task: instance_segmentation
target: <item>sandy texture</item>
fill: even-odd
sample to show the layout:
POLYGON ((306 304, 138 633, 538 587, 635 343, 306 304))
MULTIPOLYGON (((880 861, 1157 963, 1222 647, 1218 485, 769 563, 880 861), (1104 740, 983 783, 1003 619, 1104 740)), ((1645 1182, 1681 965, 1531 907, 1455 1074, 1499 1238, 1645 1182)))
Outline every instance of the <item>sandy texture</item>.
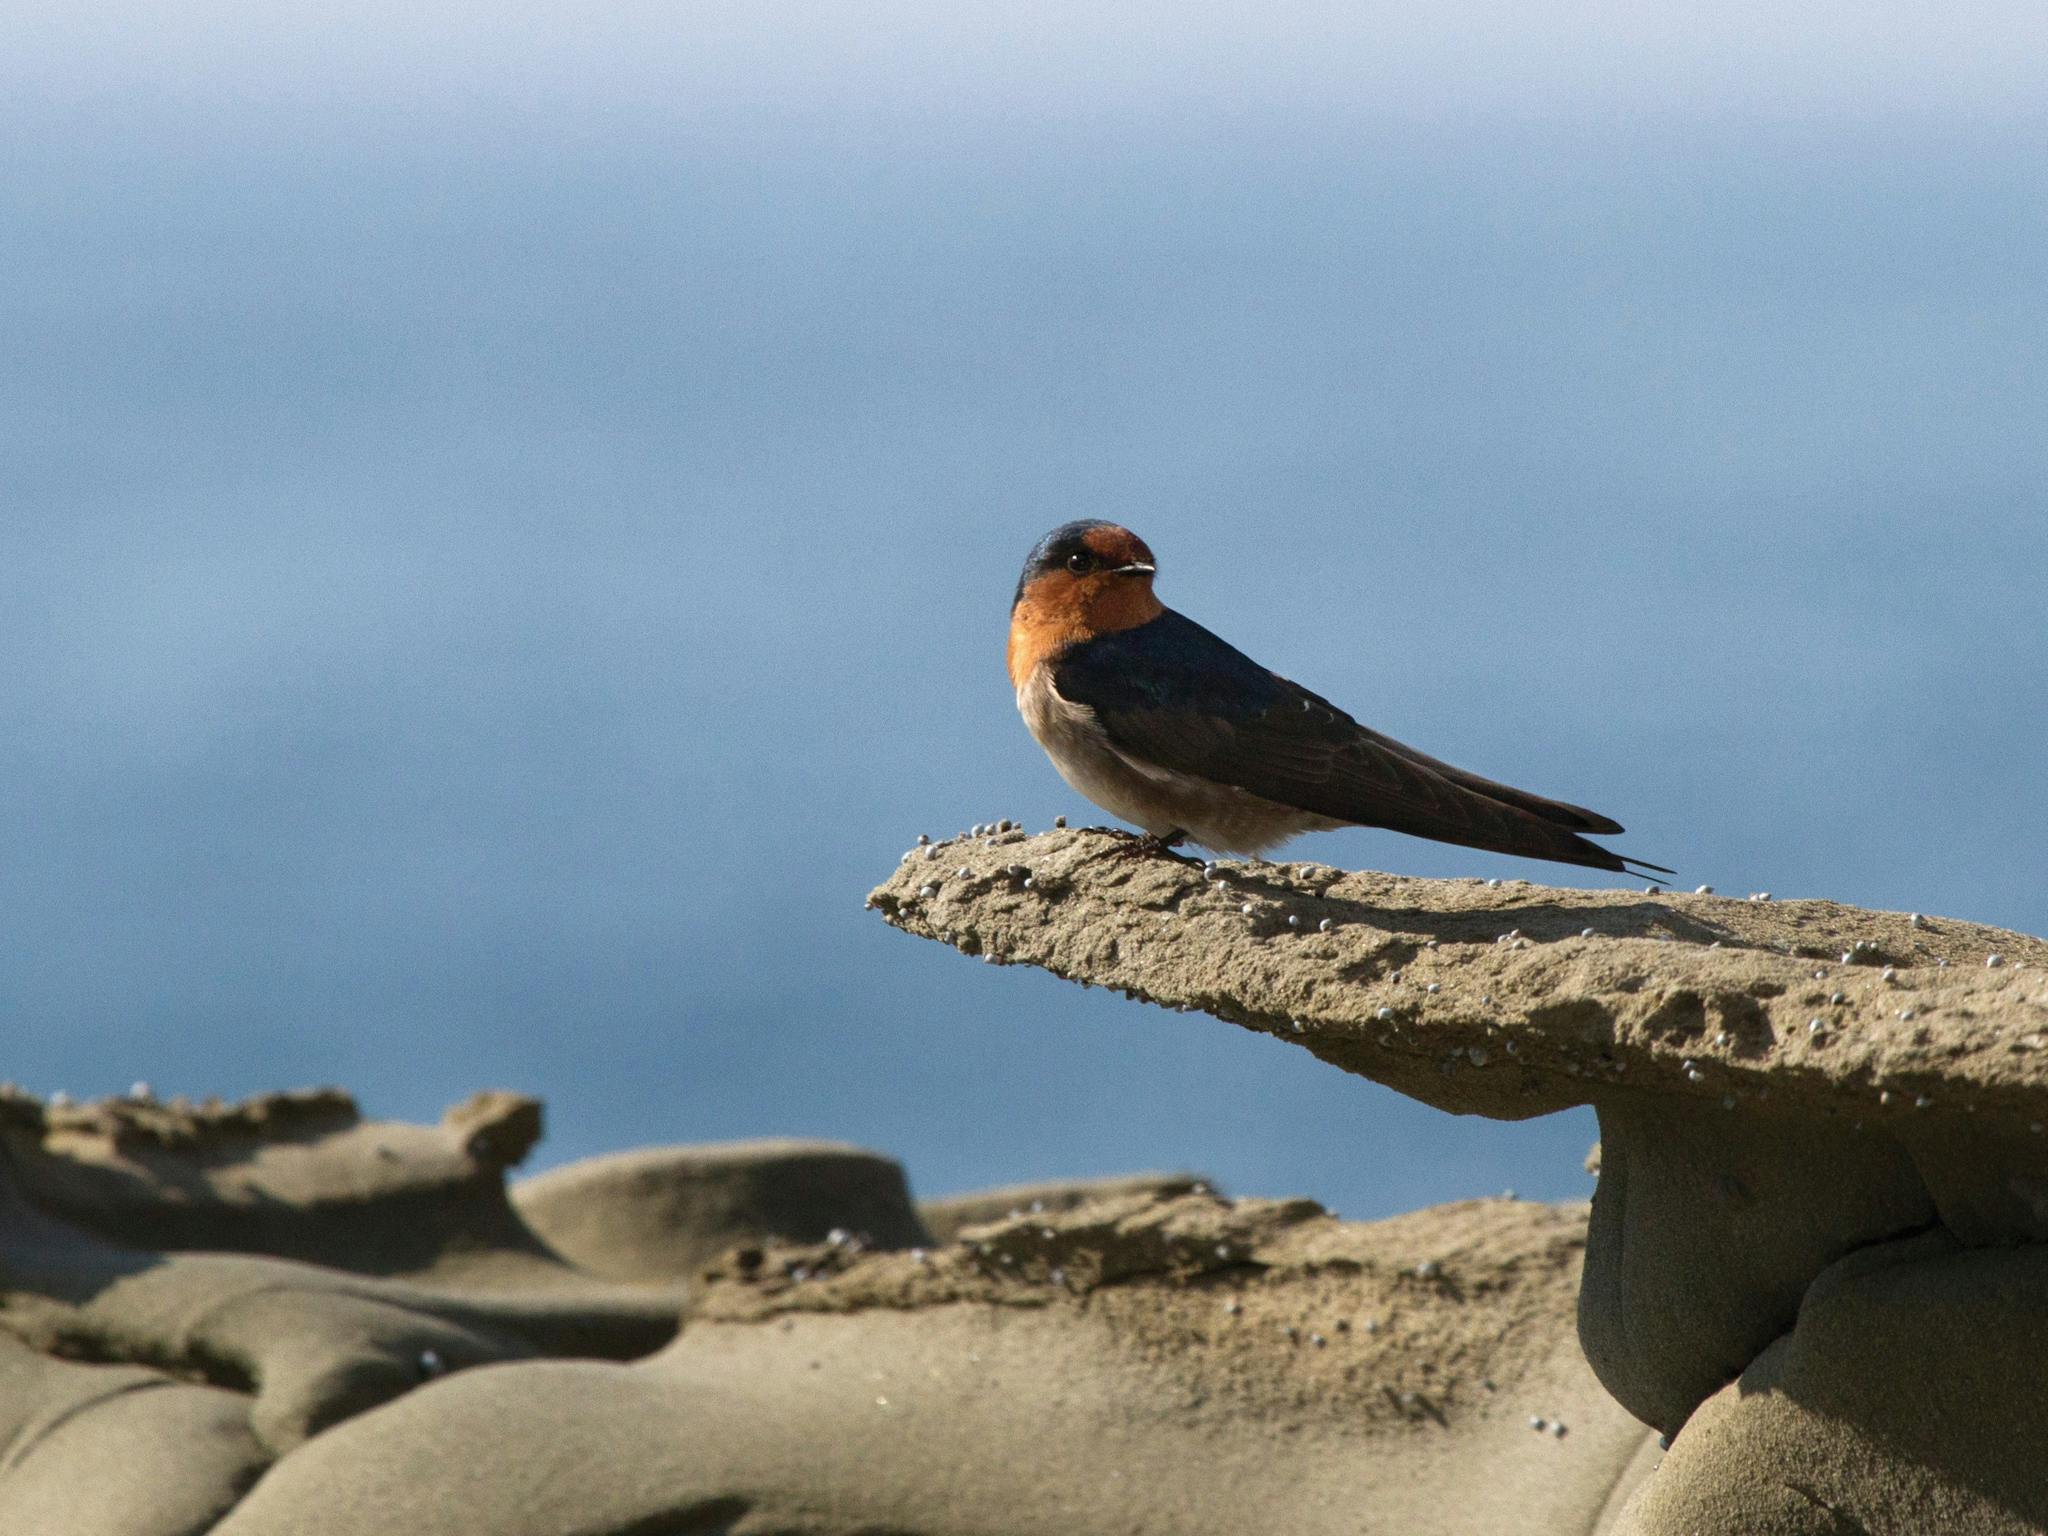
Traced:
POLYGON ((181 1381, 141 1366, 87 1364, 50 1358, 0 1332, 0 1531, 51 1536, 192 1536, 211 1528, 255 1479, 270 1458, 250 1429, 247 1398, 237 1393, 181 1381))
POLYGON ((894 1161, 857 1148, 785 1141, 654 1149, 569 1166, 506 1193, 505 1172, 540 1134, 539 1105, 513 1095, 478 1095, 430 1127, 364 1123, 345 1095, 322 1090, 204 1107, 139 1099, 66 1107, 0 1093, 0 1530, 150 1536, 419 1532, 423 1536, 643 1536, 690 1531, 1088 1536, 1089 1532, 1607 1531, 1647 1469, 1646 1431, 1600 1388, 1576 1343, 1572 1309, 1585 1249, 1585 1209, 1484 1200, 1366 1225, 1338 1223, 1309 1201, 1227 1201, 1188 1176, 1154 1175, 976 1192, 936 1206, 955 1239, 933 1240, 894 1161))
POLYGON ((1213 1182, 1194 1174, 1147 1172, 1094 1179, 1045 1181, 1012 1185, 919 1202, 919 1214, 934 1242, 949 1242, 966 1227, 1014 1216, 1066 1211, 1088 1202, 1137 1194, 1167 1196, 1193 1192, 1216 1192, 1213 1182))
POLYGON ((221 1529, 222 1536, 325 1532, 488 1530, 500 1536, 651 1531, 985 1533, 1327 1531, 1592 1532, 1646 1436, 1598 1387, 1572 1342, 1571 1303, 1582 1247, 1583 1211, 1481 1201, 1374 1224, 1337 1223, 1310 1204, 1136 1195, 977 1227, 944 1249, 881 1255, 848 1243, 738 1250, 712 1273, 685 1332, 661 1354, 632 1367, 532 1363, 463 1374, 349 1422, 282 1461, 221 1529))
POLYGON ((1924 1532, 2036 1532, 2048 1527, 2048 1493, 2039 1402, 2048 1372, 2048 1253, 2037 1247, 1964 1251, 1940 1233, 1862 1251, 1829 1269, 1809 1291, 1795 1328, 1700 1408, 1655 1477, 1645 1482, 1618 1528, 1626 1536, 1670 1536, 1731 1529, 1802 1536, 1849 1531, 1895 1536, 1924 1532))
MULTIPOLYGON (((330 1092, 273 1096, 230 1108, 129 1101, 56 1108, 11 1091, 0 1094, 0 1319, 12 1337, 46 1355, 137 1365, 232 1392, 240 1431, 274 1454, 353 1414, 462 1367, 553 1352, 628 1359, 657 1348, 675 1333, 682 1300, 679 1290, 614 1285, 568 1266, 519 1223, 504 1195, 503 1166, 539 1133, 538 1104, 508 1096, 479 1096, 431 1127, 360 1123, 347 1097, 330 1092)), ((45 1374, 36 1392, 59 1393, 77 1379, 45 1374)), ((17 1478, 0 1474, 0 1500, 17 1478)))
POLYGON ((1296 1042, 1325 1060, 1452 1111, 1515 1119, 1594 1101, 1618 1086, 1714 1104, 1773 1096, 1793 1110, 1830 1108, 1890 1127, 1968 1111, 2022 1132, 2048 1109, 2048 941, 1944 919, 1922 920, 1828 903, 1410 879, 1310 864, 1220 863, 1212 875, 1166 858, 1104 857, 1127 845, 1098 832, 1072 829, 1031 837, 1015 832, 918 848, 868 900, 893 925, 999 963, 1027 963, 1171 1007, 1198 1010, 1296 1042))
MULTIPOLYGON (((1158 857, 1126 857, 1117 838, 1079 830, 1028 837, 1013 831, 914 850, 869 900, 892 924, 1001 963, 1028 963, 1174 1008, 1200 1010, 1299 1044, 1325 1060, 1449 1110, 1511 1119, 1590 1102, 1602 1120, 1602 1165, 1580 1303, 1580 1337, 1603 1382, 1642 1420, 1672 1431, 1801 1322, 1821 1277, 1847 1258, 1921 1232, 1960 1247, 2048 1242, 2048 943, 1950 920, 1861 911, 1831 903, 1407 879, 1307 865, 1223 864, 1203 870, 1158 857)), ((1874 1444, 1891 1444, 1882 1427, 1912 1408, 1909 1383, 1871 1378, 1827 1411, 1852 1414, 1874 1444)), ((1922 1462, 1959 1499, 1972 1452, 1960 1428, 1922 1462)), ((2048 1443, 2048 1408, 2035 1396, 2000 1404, 2039 1443, 2048 1443)), ((1808 1402, 1811 1383, 1783 1391, 1808 1402)))
POLYGON ((912 1202, 902 1167, 893 1160, 855 1147, 834 1143, 762 1140, 713 1145, 652 1148, 588 1159, 521 1182, 512 1193, 519 1214, 554 1250, 591 1273, 619 1279, 685 1283, 702 1263, 742 1241, 823 1241, 835 1228, 857 1236, 869 1247, 906 1248, 932 1241, 912 1202))

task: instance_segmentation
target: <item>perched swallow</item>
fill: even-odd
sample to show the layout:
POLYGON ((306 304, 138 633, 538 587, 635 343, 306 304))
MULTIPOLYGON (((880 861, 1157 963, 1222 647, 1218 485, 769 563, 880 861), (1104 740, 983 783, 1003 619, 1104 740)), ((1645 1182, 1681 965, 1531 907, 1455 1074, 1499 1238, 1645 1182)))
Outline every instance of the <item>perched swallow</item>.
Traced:
POLYGON ((1580 835, 1622 832, 1609 817, 1469 774, 1371 730, 1327 700, 1264 668, 1203 627, 1163 605, 1153 593, 1156 559, 1138 536, 1111 522, 1079 521, 1054 529, 1030 552, 1013 599, 1007 665, 1025 723, 1067 782, 1099 806, 1149 833, 1148 846, 1165 850, 1187 840, 1221 852, 1261 855, 1300 833, 1352 825, 1378 827, 1459 845, 1618 872, 1670 870, 1611 852, 1580 835))

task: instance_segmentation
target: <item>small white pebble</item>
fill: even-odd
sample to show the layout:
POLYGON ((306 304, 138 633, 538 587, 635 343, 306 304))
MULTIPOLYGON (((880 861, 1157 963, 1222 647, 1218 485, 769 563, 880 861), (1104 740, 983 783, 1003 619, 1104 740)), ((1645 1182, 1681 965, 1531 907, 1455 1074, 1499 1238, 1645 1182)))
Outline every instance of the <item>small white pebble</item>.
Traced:
POLYGON ((1502 882, 1497 878, 1488 878, 1485 883, 1488 888, 1498 888, 1502 882))
POLYGON ((1595 936, 1595 929, 1589 926, 1581 929, 1580 937, 1589 938, 1595 936))
POLYGON ((1987 955, 1986 962, 1987 968, 1998 968, 2004 964, 2004 957, 1997 953, 1987 955))
POLYGON ((1241 913, 1245 915, 1250 915, 1254 913, 1255 909, 1255 904, 1249 901, 1242 904, 1240 908, 1241 913))
POLYGON ((922 898, 929 899, 934 898, 938 892, 938 888, 930 884, 926 884, 920 888, 919 894, 922 898))
POLYGON ((1333 925, 1332 920, 1328 918, 1323 918, 1318 925, 1318 931, 1326 933, 1332 930, 1333 925))
POLYGON ((1825 1027, 1823 1020, 1817 1017, 1810 1020, 1808 1026, 1809 1034, 1815 1034, 1821 1033, 1825 1027))
POLYGON ((1900 1010, 1898 1016, 1903 1021, 1910 1021, 1916 1017, 1916 1010, 1910 1007, 1905 1009, 1900 1010))
POLYGON ((1914 1103, 1915 1109, 1924 1109, 1931 1106, 1932 1102, 1932 1098, 1924 1094, 1916 1096, 1914 1103))
POLYGON ((1710 895, 1714 894, 1714 887, 1704 884, 1696 887, 1694 895, 1710 895))
POLYGON ((1831 995, 1830 999, 1830 1003, 1837 1006, 1844 1005, 1847 1001, 1847 997, 1845 993, 1838 990, 1831 995))
POLYGON ((1392 1019, 1394 1015, 1392 1007, 1383 1006, 1376 1010, 1376 1018, 1380 1021, 1386 1021, 1392 1019))
POLYGON ((1437 994, 1440 990, 1440 984, 1433 982, 1426 985, 1426 992, 1430 994, 1437 994))
POLYGON ((443 1358, 437 1351, 431 1348, 421 1349, 417 1358, 418 1367, 422 1375, 430 1378, 442 1374, 446 1368, 443 1358))
POLYGON ((1531 1415, 1528 1420, 1529 1427, 1534 1431, 1541 1433, 1548 1428, 1546 1420, 1539 1416, 1531 1415))
POLYGON ((1896 968, 1887 964, 1880 972, 1880 980, 1889 983, 1896 980, 1896 968))
POLYGON ((1909 914, 1909 923, 1912 927, 1919 928, 1925 926, 1925 920, 1922 914, 1916 913, 1909 914))
POLYGON ((136 1081, 130 1085, 127 1096, 131 1099, 145 1101, 153 1099, 154 1095, 151 1085, 145 1081, 136 1081))
POLYGON ((1287 921, 1289 927, 1298 929, 1301 925, 1301 919, 1298 915, 1290 914, 1287 921))

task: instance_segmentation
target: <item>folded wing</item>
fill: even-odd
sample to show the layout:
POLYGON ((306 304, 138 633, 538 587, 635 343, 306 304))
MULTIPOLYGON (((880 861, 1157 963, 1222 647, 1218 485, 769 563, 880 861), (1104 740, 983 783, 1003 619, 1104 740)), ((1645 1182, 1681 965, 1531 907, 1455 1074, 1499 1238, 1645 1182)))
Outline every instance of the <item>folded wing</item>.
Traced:
POLYGON ((1579 833, 1619 833, 1620 825, 1597 813, 1467 773, 1371 730, 1319 696, 1267 670, 1198 624, 1171 611, 1146 624, 1100 636, 1068 651, 1054 663, 1053 684, 1063 698, 1091 709, 1113 745, 1129 757, 1226 784, 1332 819, 1389 829, 1455 844, 1623 872, 1634 866, 1669 873, 1588 842, 1579 833))

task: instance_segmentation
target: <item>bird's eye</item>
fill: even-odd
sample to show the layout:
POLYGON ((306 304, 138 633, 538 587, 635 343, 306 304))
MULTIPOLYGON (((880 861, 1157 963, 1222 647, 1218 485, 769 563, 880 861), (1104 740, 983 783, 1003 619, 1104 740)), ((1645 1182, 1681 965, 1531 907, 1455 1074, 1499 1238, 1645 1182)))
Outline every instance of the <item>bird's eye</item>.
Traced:
POLYGON ((1085 573, 1092 568, 1095 562, 1093 556, 1085 552, 1076 552, 1068 557, 1066 563, 1069 570, 1077 574, 1085 573))

